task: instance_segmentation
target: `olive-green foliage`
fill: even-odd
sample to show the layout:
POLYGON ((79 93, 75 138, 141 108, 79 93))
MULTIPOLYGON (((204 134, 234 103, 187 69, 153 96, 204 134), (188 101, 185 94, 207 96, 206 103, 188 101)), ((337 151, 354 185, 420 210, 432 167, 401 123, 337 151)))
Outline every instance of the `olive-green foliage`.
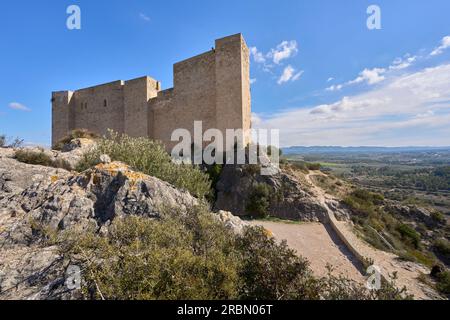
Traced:
POLYGON ((420 234, 416 232, 413 228, 405 224, 398 224, 397 229, 401 236, 404 241, 410 243, 414 246, 414 248, 418 249, 420 244, 420 234))
POLYGON ((450 260, 450 241, 449 241, 445 239, 439 239, 434 242, 433 245, 437 253, 443 256, 447 259, 450 260))
POLYGON ((450 295, 450 271, 447 270, 438 275, 437 279, 438 281, 437 285, 437 289, 442 293, 448 295, 450 295))
POLYGON ((97 164, 101 155, 106 154, 110 156, 113 161, 120 161, 126 163, 136 170, 168 182, 181 189, 185 189, 198 198, 203 198, 211 193, 211 182, 207 174, 192 165, 177 164, 172 161, 170 156, 165 150, 163 144, 143 137, 139 138, 133 138, 126 135, 120 135, 114 132, 110 131, 109 135, 99 140, 96 147, 84 155, 83 159, 79 163, 76 168, 79 171, 83 171, 97 164))
POLYGON ((279 244, 274 239, 269 237, 263 228, 247 227, 241 235, 234 234, 221 223, 216 220, 203 206, 189 209, 187 214, 181 214, 175 210, 167 210, 162 219, 158 220, 132 216, 116 219, 109 228, 109 232, 103 236, 93 231, 67 231, 59 236, 58 242, 62 254, 73 263, 82 267, 84 297, 88 299, 237 299, 376 299, 380 298, 399 299, 405 293, 391 285, 384 285, 380 291, 368 291, 365 287, 345 278, 329 276, 318 279, 313 276, 307 261, 300 257, 284 243, 279 244))
POLYGON ((442 224, 446 224, 446 218, 444 214, 440 212, 436 211, 433 211, 431 214, 432 219, 437 223, 442 224))
POLYGON ((261 165, 257 164, 247 164, 242 167, 243 171, 243 173, 247 176, 253 176, 257 175, 261 173, 261 165))
POLYGON ((71 165, 67 161, 60 159, 53 159, 43 151, 33 151, 20 149, 15 152, 15 158, 20 162, 35 165, 40 165, 49 167, 62 168, 67 170, 71 170, 71 165))
POLYGON ((54 150, 62 150, 63 147, 74 139, 86 138, 87 139, 96 139, 100 137, 96 134, 86 129, 76 129, 72 131, 66 136, 56 143, 53 147, 54 150))
POLYGON ((221 174, 223 169, 223 165, 218 164, 208 165, 206 171, 210 179, 211 183, 212 191, 209 197, 210 202, 213 203, 215 202, 217 196, 216 187, 217 184, 220 179, 221 174))
POLYGON ((248 228, 242 237, 237 240, 237 249, 241 252, 243 265, 240 274, 244 284, 241 289, 240 297, 244 299, 276 300, 283 299, 318 299, 320 296, 320 283, 312 275, 307 261, 297 256, 294 251, 288 248, 286 242, 279 244, 272 238, 268 238, 264 228, 248 228))
POLYGON ((321 169, 321 164, 319 163, 313 163, 302 161, 289 161, 289 162, 294 168, 303 172, 307 173, 310 171, 316 171, 321 169))
POLYGON ((395 215, 385 211, 383 207, 384 199, 382 195, 362 189, 357 189, 351 193, 344 199, 344 203, 353 211, 352 219, 363 233, 365 240, 377 248, 382 250, 391 251, 391 247, 394 247, 394 252, 404 259, 419 262, 431 266, 435 261, 433 255, 422 248, 421 243, 421 235, 414 229, 410 226, 401 222, 395 215), (385 240, 389 242, 390 246, 386 246, 385 240), (384 238, 384 241, 380 236, 384 238))
POLYGON ((115 220, 107 236, 101 237, 93 232, 72 234, 62 250, 83 264, 84 275, 86 282, 84 290, 86 297, 96 299, 136 299, 140 300, 155 299, 228 299, 237 297, 240 284, 238 273, 239 267, 238 255, 233 249, 233 235, 204 211, 196 209, 191 211, 185 216, 175 214, 160 220, 152 220, 140 217, 129 217, 115 220))
POLYGON ((277 154, 280 156, 282 156, 283 153, 282 150, 274 146, 270 145, 267 148, 267 155, 270 156, 273 154, 279 153, 277 154))
POLYGON ((271 188, 267 184, 263 183, 256 183, 253 187, 248 197, 246 208, 247 213, 252 216, 260 218, 264 218, 268 216, 268 211, 270 204, 271 192, 271 188))

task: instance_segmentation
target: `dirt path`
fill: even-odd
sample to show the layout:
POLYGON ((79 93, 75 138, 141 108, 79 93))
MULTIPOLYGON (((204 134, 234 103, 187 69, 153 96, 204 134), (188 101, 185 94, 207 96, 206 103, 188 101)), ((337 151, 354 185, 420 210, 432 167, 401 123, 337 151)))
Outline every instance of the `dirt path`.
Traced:
POLYGON ((428 274, 429 270, 425 266, 410 262, 402 261, 394 254, 375 249, 360 238, 354 232, 354 228, 349 222, 343 221, 337 221, 331 208, 338 200, 332 196, 328 194, 321 188, 316 185, 310 177, 314 175, 319 175, 326 176, 321 171, 306 174, 306 179, 311 186, 318 199, 328 210, 330 220, 333 219, 334 224, 339 230, 339 231, 356 250, 364 257, 373 261, 376 266, 380 267, 382 274, 387 278, 396 272, 398 278, 396 282, 399 287, 406 287, 411 294, 417 299, 435 299, 439 297, 436 292, 418 280, 418 277, 422 274, 428 274))
POLYGON ((330 227, 320 223, 311 223, 297 224, 278 222, 252 221, 251 225, 259 225, 271 231, 277 240, 286 240, 288 244, 292 249, 296 250, 298 254, 308 259, 311 265, 311 268, 316 276, 323 276, 327 275, 327 264, 333 265, 335 275, 341 274, 356 281, 361 283, 366 281, 360 271, 361 267, 359 263, 348 250, 344 244, 331 232, 326 228, 330 227))

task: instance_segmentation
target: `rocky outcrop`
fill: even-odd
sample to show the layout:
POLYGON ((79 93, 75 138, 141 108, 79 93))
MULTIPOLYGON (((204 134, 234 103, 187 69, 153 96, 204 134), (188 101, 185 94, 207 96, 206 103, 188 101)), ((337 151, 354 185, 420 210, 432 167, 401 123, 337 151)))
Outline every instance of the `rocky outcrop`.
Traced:
POLYGON ((435 228, 439 223, 433 218, 431 213, 426 209, 416 206, 409 206, 400 204, 393 202, 389 202, 385 207, 386 211, 399 215, 408 221, 419 223, 423 223, 429 228, 435 228))
MULTIPOLYGON (((183 214, 189 207, 198 204, 198 200, 187 192, 178 190, 168 183, 133 170, 126 165, 118 162, 104 163, 82 173, 69 172, 65 170, 25 164, 14 160, 12 151, 0 148, 0 299, 76 299, 80 297, 77 291, 69 290, 66 284, 67 272, 70 262, 65 259, 60 247, 43 242, 41 230, 61 231, 66 230, 85 230, 92 227, 100 233, 108 232, 108 227, 113 219, 130 215, 136 215, 156 219, 163 218, 169 211, 183 214)), ((220 212, 216 218, 237 232, 241 232, 245 224, 230 213, 220 212)))
POLYGON ((326 218, 327 209, 323 206, 315 199, 314 195, 305 191, 301 184, 292 176, 282 171, 277 172, 272 175, 261 175, 258 166, 251 166, 225 165, 223 169, 219 180, 216 186, 217 195, 217 199, 215 203, 215 209, 229 211, 238 216, 244 216, 248 215, 247 207, 250 200, 249 198, 255 185, 263 183, 267 185, 270 190, 268 214, 271 216, 286 219, 306 221, 322 221, 326 218))

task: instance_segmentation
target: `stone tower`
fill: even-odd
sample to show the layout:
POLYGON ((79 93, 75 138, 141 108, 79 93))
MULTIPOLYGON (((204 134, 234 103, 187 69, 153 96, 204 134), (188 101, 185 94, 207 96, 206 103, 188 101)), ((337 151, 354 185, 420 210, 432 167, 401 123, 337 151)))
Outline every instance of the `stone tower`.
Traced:
MULTIPOLYGON (((210 128, 220 129, 225 136, 225 129, 251 129, 251 105, 249 51, 242 34, 237 34, 216 40, 214 49, 199 55, 174 64, 174 87, 161 91, 161 83, 147 76, 127 81, 117 81, 79 90, 52 92, 52 143, 54 144, 73 129, 87 129, 101 135, 106 134, 108 129, 136 137, 143 136, 162 141, 169 150, 176 142, 170 141, 173 130, 180 128, 186 129, 193 133, 194 121, 202 121, 204 131, 210 128)), ((250 138, 246 136, 244 143, 248 143, 250 138)))

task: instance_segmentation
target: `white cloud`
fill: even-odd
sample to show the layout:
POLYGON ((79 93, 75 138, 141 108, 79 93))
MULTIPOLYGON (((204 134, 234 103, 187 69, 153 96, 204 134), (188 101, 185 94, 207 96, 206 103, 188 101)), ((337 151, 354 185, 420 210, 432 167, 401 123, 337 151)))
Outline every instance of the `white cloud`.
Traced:
POLYGON ((265 63, 266 61, 266 60, 263 53, 259 51, 258 51, 257 47, 251 47, 250 50, 251 55, 252 55, 255 62, 260 63, 265 63))
POLYGON ((281 144, 285 146, 294 145, 386 145, 390 146, 411 145, 450 145, 450 135, 444 133, 450 127, 450 63, 404 75, 393 75, 386 79, 381 85, 366 93, 345 97, 332 103, 308 107, 296 108, 280 112, 267 117, 259 116, 259 123, 255 127, 280 129, 281 144))
POLYGON ((430 56, 434 56, 442 54, 447 48, 450 48, 450 36, 445 36, 441 41, 441 45, 434 49, 430 54, 430 56))
POLYGON ((12 102, 8 105, 9 107, 10 108, 14 110, 24 111, 28 112, 32 110, 31 109, 24 105, 17 102, 12 102))
POLYGON ((340 84, 338 85, 333 85, 325 89, 328 91, 338 91, 342 89, 343 87, 344 86, 340 84))
POLYGON ((349 84, 368 83, 366 84, 372 85, 380 82, 384 80, 385 80, 385 78, 382 74, 386 73, 386 69, 382 68, 376 68, 372 69, 365 69, 361 72, 357 78, 353 80, 348 83, 349 84))
POLYGON ((284 41, 279 44, 275 49, 271 49, 271 50, 267 55, 268 58, 272 59, 275 64, 280 64, 281 61, 289 58, 295 55, 298 51, 298 46, 296 41, 294 40, 290 40, 292 41, 284 41))
POLYGON ((252 84, 256 83, 257 79, 255 78, 251 78, 250 80, 250 84, 252 84))
POLYGON ((147 22, 150 22, 151 21, 150 17, 149 17, 144 13, 139 13, 139 18, 147 22))
POLYGON ((401 70, 407 68, 413 64, 417 59, 419 57, 415 56, 411 56, 408 54, 403 57, 405 58, 399 58, 395 59, 391 65, 389 67, 390 70, 401 70))
POLYGON ((330 86, 331 87, 326 88, 327 91, 338 91, 347 86, 364 83, 371 85, 376 84, 384 80, 385 80, 385 76, 383 75, 386 71, 386 69, 382 68, 377 68, 369 69, 365 68, 362 72, 361 71, 358 77, 353 80, 347 82, 343 84, 339 84, 330 86))
POLYGON ((334 77, 329 77, 327 80, 327 82, 333 81, 334 79, 334 77))
POLYGON ((284 68, 284 70, 282 74, 278 80, 278 84, 280 85, 287 82, 291 81, 295 81, 299 79, 303 73, 303 71, 296 72, 296 70, 290 65, 288 65, 288 66, 284 68))

